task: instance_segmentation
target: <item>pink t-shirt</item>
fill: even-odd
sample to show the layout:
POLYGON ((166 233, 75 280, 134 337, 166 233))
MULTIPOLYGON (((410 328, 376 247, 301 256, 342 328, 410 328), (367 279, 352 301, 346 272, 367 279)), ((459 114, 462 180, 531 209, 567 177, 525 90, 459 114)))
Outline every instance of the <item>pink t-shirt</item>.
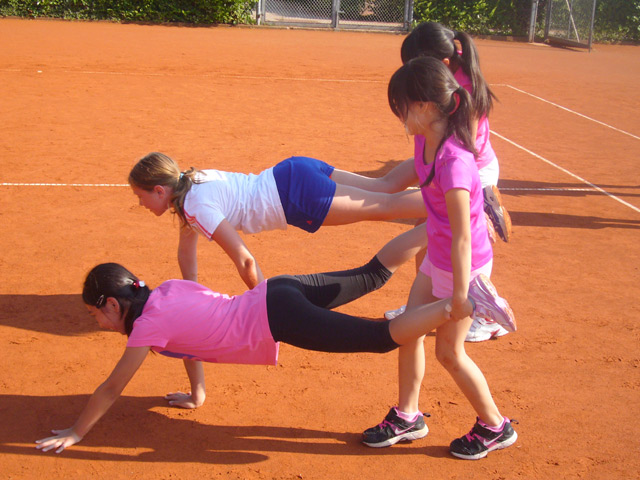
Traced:
MULTIPOLYGON (((479 169, 484 168, 497 158, 490 142, 490 128, 488 119, 486 115, 485 115, 479 119, 478 124, 475 147, 478 152, 478 157, 475 159, 479 169)), ((473 93, 473 89, 471 81, 462 68, 458 68, 458 70, 454 73, 454 77, 460 85, 464 88, 471 94, 473 93)))
POLYGON ((435 161, 425 166, 424 159, 425 138, 417 134, 414 138, 414 164, 421 185, 424 184, 434 164, 436 169, 435 175, 430 185, 420 187, 427 211, 428 257, 433 265, 445 271, 452 272, 451 254, 452 234, 446 204, 445 195, 450 189, 459 188, 470 192, 470 226, 471 230, 472 270, 482 267, 492 259, 492 248, 489 239, 483 205, 483 195, 478 169, 473 154, 467 150, 452 137, 448 138, 437 153, 435 161))
POLYGON ((152 291, 141 314, 134 322, 132 331, 127 343, 128 347, 148 346, 159 354, 182 359, 191 359, 219 363, 273 365, 277 363, 279 344, 274 341, 268 325, 266 302, 266 281, 241 295, 231 297, 213 291, 195 282, 184 280, 168 280, 152 291))

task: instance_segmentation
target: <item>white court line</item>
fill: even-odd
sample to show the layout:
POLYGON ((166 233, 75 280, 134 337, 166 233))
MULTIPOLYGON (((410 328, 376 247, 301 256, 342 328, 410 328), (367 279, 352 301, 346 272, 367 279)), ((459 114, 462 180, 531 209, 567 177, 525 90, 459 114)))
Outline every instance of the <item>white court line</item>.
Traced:
POLYGON ((491 84, 497 86, 502 86, 510 88, 516 91, 521 93, 532 97, 538 100, 573 114, 606 127, 616 131, 625 135, 627 135, 635 139, 640 140, 640 136, 637 136, 631 133, 618 128, 575 111, 540 97, 508 84, 491 84))
MULTIPOLYGON (((292 77, 251 76, 219 74, 203 74, 194 76, 217 78, 254 79, 264 80, 309 81, 344 83, 386 83, 380 80, 360 80, 292 77)), ((512 141, 492 130, 492 133, 507 142, 552 166, 562 171, 626 206, 639 213, 640 209, 580 177, 564 168, 512 141)), ((640 137, 564 107, 508 84, 491 84, 495 86, 504 86, 581 117, 639 140, 640 137)), ((75 71, 65 70, 64 73, 71 73, 95 75, 99 74, 108 75, 126 75, 149 76, 190 76, 184 75, 161 73, 136 73, 91 71, 75 71)), ((108 184, 57 184, 1 183, 2 186, 100 186, 108 187, 113 186, 129 186, 125 184, 112 185, 108 184)), ((0 71, 17 71, 12 69, 3 69, 0 71)))
POLYGON ((108 184, 102 183, 98 184, 82 183, 23 183, 19 182, 17 183, 6 182, 4 183, 0 183, 0 186, 36 186, 59 187, 129 187, 129 184, 108 184))
MULTIPOLYGON (((347 79, 316 78, 294 77, 260 76, 256 75, 238 75, 215 73, 187 74, 183 73, 140 72, 118 72, 100 71, 68 70, 61 70, 62 73, 70 74, 93 75, 130 76, 155 77, 187 77, 210 78, 238 79, 243 80, 270 80, 289 81, 312 82, 347 83, 387 83, 387 80, 347 79)), ((12 69, 0 69, 0 72, 21 72, 24 70, 12 69)), ((42 69, 36 72, 42 74, 42 69)))
POLYGON ((557 187, 554 188, 548 187, 510 187, 500 187, 499 190, 502 191, 526 191, 547 192, 551 191, 556 192, 594 192, 598 190, 591 188, 557 187))
MULTIPOLYGON (((5 182, 0 184, 0 186, 35 186, 58 187, 129 187, 129 184, 109 184, 101 183, 97 184, 87 183, 45 183, 5 182)), ((556 191, 560 192, 565 191, 579 191, 590 192, 597 191, 597 188, 579 188, 567 187, 547 188, 525 187, 521 188, 517 187, 508 188, 500 188, 500 191, 556 191)))
POLYGON ((492 130, 491 131, 492 134, 535 157, 553 167, 563 172, 587 185, 592 188, 602 193, 626 206, 639 213, 640 213, 640 209, 629 203, 610 193, 564 168, 526 148, 492 130))

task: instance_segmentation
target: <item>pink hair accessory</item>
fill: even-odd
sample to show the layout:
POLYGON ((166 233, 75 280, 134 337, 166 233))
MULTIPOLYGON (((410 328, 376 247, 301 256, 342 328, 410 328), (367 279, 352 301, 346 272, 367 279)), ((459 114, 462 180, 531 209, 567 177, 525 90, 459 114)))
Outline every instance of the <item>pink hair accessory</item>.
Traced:
POLYGON ((453 115, 457 110, 459 108, 460 102, 460 97, 458 93, 454 91, 453 96, 455 100, 455 106, 453 110, 449 113, 449 115, 453 115))

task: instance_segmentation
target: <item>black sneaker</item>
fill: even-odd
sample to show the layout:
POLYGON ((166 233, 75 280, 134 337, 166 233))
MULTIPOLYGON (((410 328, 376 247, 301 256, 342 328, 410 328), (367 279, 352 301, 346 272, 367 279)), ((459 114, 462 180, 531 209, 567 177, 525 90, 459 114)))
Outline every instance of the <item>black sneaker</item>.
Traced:
POLYGON ((504 425, 501 431, 496 432, 485 427, 479 424, 479 418, 469 433, 462 437, 454 440, 450 445, 450 450, 451 454, 459 458, 470 460, 476 460, 485 457, 490 452, 497 449, 502 449, 511 446, 517 439, 517 434, 511 425, 511 420, 505 417, 504 425))
POLYGON ((485 212, 489 217, 493 224, 495 231, 503 241, 508 242, 510 238, 512 230, 512 225, 510 216, 503 204, 499 190, 496 185, 488 185, 483 189, 484 207, 485 212))
POLYGON ((421 412, 414 422, 409 422, 401 418, 398 414, 397 407, 392 407, 382 423, 363 432, 362 442, 368 446, 377 448, 390 446, 400 441, 407 441, 419 439, 425 437, 428 433, 428 428, 425 423, 423 414, 421 412))

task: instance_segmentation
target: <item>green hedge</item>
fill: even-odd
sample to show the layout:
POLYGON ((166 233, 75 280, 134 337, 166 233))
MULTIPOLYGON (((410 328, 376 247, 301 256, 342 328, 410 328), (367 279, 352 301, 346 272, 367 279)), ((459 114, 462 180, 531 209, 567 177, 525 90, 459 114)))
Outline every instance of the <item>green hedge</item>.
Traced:
POLYGON ((640 0, 599 0, 596 4, 596 12, 594 26, 594 33, 596 41, 629 41, 640 42, 640 0))
MULTIPOLYGON (((414 0, 414 21, 436 21, 444 24, 451 28, 474 34, 482 34, 528 36, 531 11, 531 0, 414 0)), ((594 27, 594 41, 629 41, 636 42, 640 41, 640 0, 597 0, 594 27)), ((536 34, 543 35, 547 0, 539 0, 536 34)))
POLYGON ((529 22, 531 7, 531 0, 460 0, 454 1, 422 0, 414 0, 414 20, 418 23, 422 21, 437 21, 451 28, 473 34, 520 35, 528 35, 529 22))
MULTIPOLYGON (((54 17, 72 19, 111 20, 145 22, 177 22, 197 24, 225 24, 254 23, 253 8, 256 0, 0 0, 0 16, 43 17, 54 17)), ((414 0, 414 19, 416 23, 427 20, 440 22, 452 28, 476 34, 528 36, 531 7, 531 0, 414 0)), ((640 0, 597 0, 594 33, 594 41, 640 41, 640 0)), ((544 29, 545 12, 547 0, 540 0, 536 34, 541 35, 544 29)), ((360 5, 362 0, 342 0, 346 9, 352 4, 360 5)), ((376 0, 377 3, 392 4, 387 0, 376 0)))
POLYGON ((145 22, 176 22, 198 24, 228 24, 253 23, 252 9, 254 2, 247 0, 0 0, 0 15, 9 16, 32 17, 50 17, 70 19, 107 20, 145 22))

